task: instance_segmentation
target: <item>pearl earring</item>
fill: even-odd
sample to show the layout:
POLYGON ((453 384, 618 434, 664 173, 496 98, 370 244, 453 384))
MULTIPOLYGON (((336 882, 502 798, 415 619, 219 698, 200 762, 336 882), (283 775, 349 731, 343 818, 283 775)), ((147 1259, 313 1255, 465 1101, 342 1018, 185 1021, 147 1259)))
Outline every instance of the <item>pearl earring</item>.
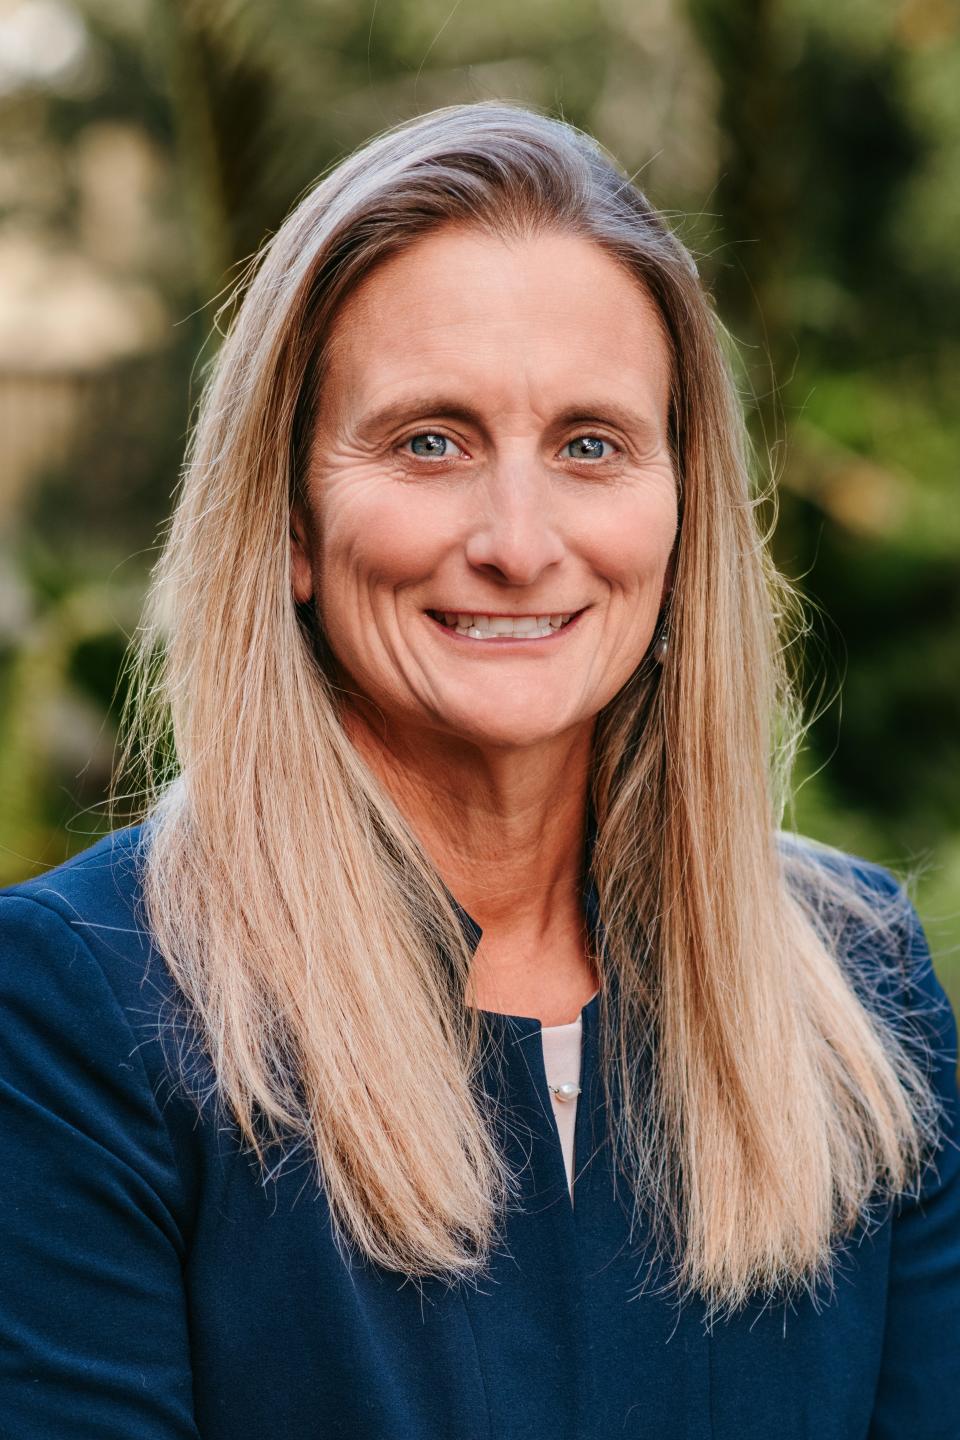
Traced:
POLYGON ((654 647, 654 658, 657 663, 663 663, 668 651, 668 637, 665 627, 661 632, 656 641, 654 647))

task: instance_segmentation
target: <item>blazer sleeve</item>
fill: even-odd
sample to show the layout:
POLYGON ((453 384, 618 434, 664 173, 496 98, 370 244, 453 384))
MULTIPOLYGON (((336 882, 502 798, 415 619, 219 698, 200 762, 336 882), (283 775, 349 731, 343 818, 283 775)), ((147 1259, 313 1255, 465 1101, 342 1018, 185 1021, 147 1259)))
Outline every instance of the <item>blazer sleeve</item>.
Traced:
POLYGON ((181 1188, 170 1138, 123 1006, 81 931, 45 903, 8 892, 0 897, 0 1413, 4 1440, 197 1440, 182 1267, 185 1255, 181 1188))
POLYGON ((892 1222, 889 1285, 882 1360, 869 1440, 955 1440, 960 1436, 960 1101, 957 1083, 957 1023, 948 998, 934 971, 930 951, 916 911, 909 905, 906 946, 909 1016, 926 1049, 928 1070, 943 1108, 943 1141, 913 1193, 898 1198, 892 1222))

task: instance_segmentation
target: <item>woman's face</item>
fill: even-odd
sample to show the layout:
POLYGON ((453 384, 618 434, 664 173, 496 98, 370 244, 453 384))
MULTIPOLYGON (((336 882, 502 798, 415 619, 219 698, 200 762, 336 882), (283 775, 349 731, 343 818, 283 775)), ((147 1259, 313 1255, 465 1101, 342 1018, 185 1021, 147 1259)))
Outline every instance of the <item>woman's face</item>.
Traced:
POLYGON ((452 226, 420 241, 373 272, 342 306, 332 331, 330 362, 309 458, 309 514, 293 511, 293 582, 298 602, 316 596, 319 619, 348 684, 393 721, 496 747, 530 746, 590 723, 629 678, 649 647, 667 587, 678 518, 676 481, 668 447, 669 359, 654 303, 611 257, 583 238, 557 234, 508 243, 452 226))

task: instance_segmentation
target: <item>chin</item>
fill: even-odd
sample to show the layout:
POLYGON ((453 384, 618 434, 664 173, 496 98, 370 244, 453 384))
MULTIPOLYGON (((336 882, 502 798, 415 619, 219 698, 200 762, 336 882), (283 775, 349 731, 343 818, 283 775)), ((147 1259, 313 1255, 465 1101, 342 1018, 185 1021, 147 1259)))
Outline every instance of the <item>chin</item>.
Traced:
POLYGON ((504 748, 527 748, 548 742, 570 728, 570 724, 558 724, 556 715, 536 717, 528 713, 515 715, 491 713, 464 715, 450 715, 444 718, 443 727, 447 732, 480 745, 504 748))

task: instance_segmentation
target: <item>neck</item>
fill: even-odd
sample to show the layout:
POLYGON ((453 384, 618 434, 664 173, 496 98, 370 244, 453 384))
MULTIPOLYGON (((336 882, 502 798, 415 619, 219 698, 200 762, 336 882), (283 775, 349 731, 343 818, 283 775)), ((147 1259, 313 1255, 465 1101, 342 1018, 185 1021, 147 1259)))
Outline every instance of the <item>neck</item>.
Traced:
POLYGON ((534 1014, 521 1006, 537 1001, 545 1016, 572 1009, 572 1019, 597 987, 587 954, 583 909, 583 867, 592 723, 533 746, 487 748, 443 733, 392 726, 387 737, 359 709, 343 714, 349 737, 411 825, 451 893, 484 931, 474 964, 477 1003, 495 1009, 534 1014))

